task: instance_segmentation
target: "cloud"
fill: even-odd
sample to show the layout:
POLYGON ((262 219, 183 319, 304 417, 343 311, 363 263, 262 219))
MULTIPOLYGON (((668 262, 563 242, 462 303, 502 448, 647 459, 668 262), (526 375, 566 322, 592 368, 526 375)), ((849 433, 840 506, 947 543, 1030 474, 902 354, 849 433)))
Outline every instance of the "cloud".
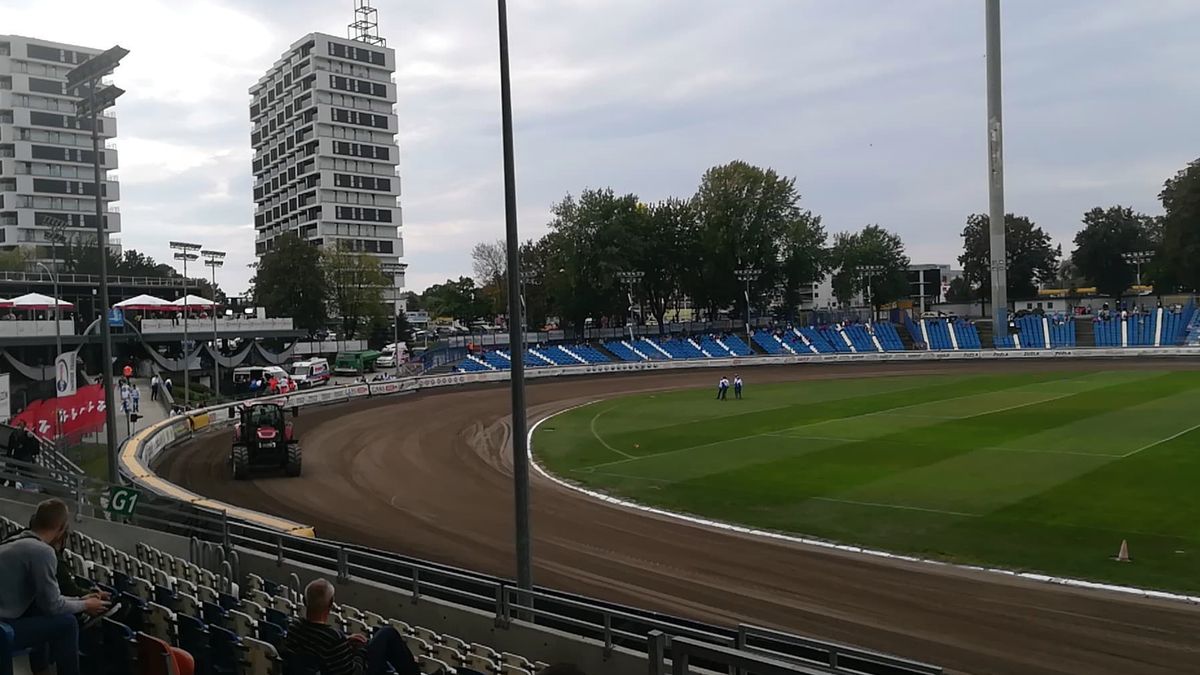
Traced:
MULTIPOLYGON (((509 3, 521 236, 544 232, 552 202, 586 187, 609 187, 651 200, 692 194, 705 168, 737 158, 769 166, 796 178, 806 206, 820 213, 831 232, 877 222, 903 235, 915 262, 956 263, 965 215, 987 209, 982 5, 958 0, 823 2, 816 0, 658 0, 514 0, 509 3)), ((6 31, 98 46, 119 42, 133 51, 116 78, 129 92, 118 105, 124 244, 166 257, 165 240, 184 235, 231 252, 219 280, 236 292, 245 286, 253 241, 247 88, 300 36, 318 31, 342 36, 352 15, 344 5, 316 0, 251 0, 143 0, 102 5, 76 0, 47 4, 0 0, 6 31)), ((1029 215, 1067 245, 1084 210, 1120 201, 1153 212, 1161 182, 1196 155, 1200 98, 1192 72, 1200 54, 1193 32, 1200 5, 1190 0, 1059 0, 1005 0, 1004 8, 1005 140, 1008 210, 1029 215)), ((397 51, 405 248, 411 289, 470 272, 469 250, 475 242, 504 236, 495 12, 489 3, 412 0, 379 4, 380 31, 397 51)))

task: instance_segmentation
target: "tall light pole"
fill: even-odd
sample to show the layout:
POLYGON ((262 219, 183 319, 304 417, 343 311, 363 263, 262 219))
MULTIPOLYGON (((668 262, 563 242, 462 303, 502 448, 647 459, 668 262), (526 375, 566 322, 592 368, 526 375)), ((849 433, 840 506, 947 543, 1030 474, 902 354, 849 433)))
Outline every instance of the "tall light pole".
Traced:
POLYGON ((882 265, 861 265, 857 267, 858 273, 868 279, 865 287, 868 306, 871 308, 871 320, 875 321, 875 309, 872 301, 873 297, 872 288, 871 288, 874 276, 883 272, 884 268, 882 265))
POLYGON ((382 263, 381 272, 386 276, 390 276, 391 280, 393 307, 393 354, 395 374, 398 379, 400 375, 399 340, 398 324, 400 316, 399 301, 399 289, 395 278, 404 273, 408 265, 401 263, 382 263))
POLYGON ((1136 265, 1136 286, 1142 286, 1141 269, 1142 265, 1149 262, 1154 258, 1154 251, 1135 251, 1121 254, 1122 258, 1125 262, 1136 265))
POLYGON ((628 308, 629 318, 627 322, 631 344, 635 340, 634 333, 634 323, 633 318, 635 306, 633 292, 636 285, 644 276, 644 272, 640 271, 618 271, 617 276, 627 287, 628 308))
MULTIPOLYGON (((61 301, 59 297, 59 290, 58 275, 42 262, 37 262, 36 266, 41 268, 51 277, 55 307, 54 317, 55 323, 55 364, 62 353, 61 326, 61 301)), ((59 410, 58 398, 60 394, 56 386, 55 399, 55 449, 59 448, 61 437, 61 417, 59 410)))
POLYGON ((528 308, 526 298, 526 290, 528 285, 537 283, 538 275, 537 271, 533 270, 522 270, 521 275, 521 308, 522 314, 521 318, 524 337, 522 342, 526 350, 528 347, 528 334, 529 330, 528 315, 528 308))
POLYGON ((1002 136, 1001 57, 1000 0, 985 0, 986 46, 987 124, 989 179, 989 224, 992 312, 994 332, 1007 327, 1007 273, 1002 136))
POLYGON ((108 238, 104 214, 103 188, 98 130, 98 116, 105 109, 114 105, 116 99, 125 92, 112 84, 97 88, 102 78, 114 70, 129 52, 119 46, 115 46, 93 57, 68 72, 64 92, 86 93, 76 103, 77 117, 90 120, 94 185, 96 238, 99 257, 99 301, 102 348, 102 382, 106 414, 106 435, 109 483, 117 484, 120 479, 117 461, 116 414, 112 402, 112 372, 113 368, 111 333, 108 321, 109 304, 107 264, 108 238))
MULTIPOLYGON (((510 355, 521 352, 522 335, 520 328, 512 318, 520 316, 520 265, 515 178, 515 167, 506 0, 497 0, 498 15, 499 63, 505 195, 505 208, 509 309, 509 337, 510 355)), ((512 434, 515 518, 515 550, 518 588, 532 590, 531 544, 529 510, 528 438, 523 357, 511 359, 511 376, 512 434)))
POLYGON ((219 387, 219 352, 217 344, 217 287, 215 279, 216 270, 223 265, 226 252, 213 250, 201 250, 200 255, 204 257, 204 264, 211 269, 211 279, 213 333, 212 347, 214 363, 213 370, 213 392, 215 397, 219 398, 220 394, 219 387))
POLYGON ((746 312, 745 323, 747 340, 749 340, 751 335, 750 315, 751 311, 750 306, 750 287, 751 283, 757 280, 762 272, 759 268, 742 268, 735 271, 735 275, 738 280, 744 282, 745 286, 745 300, 746 312))
POLYGON ((187 263, 199 259, 197 252, 203 247, 199 244, 173 241, 168 245, 175 251, 173 258, 182 261, 183 287, 183 304, 182 308, 184 332, 182 344, 184 372, 184 408, 190 407, 190 361, 188 353, 189 347, 188 290, 187 263))

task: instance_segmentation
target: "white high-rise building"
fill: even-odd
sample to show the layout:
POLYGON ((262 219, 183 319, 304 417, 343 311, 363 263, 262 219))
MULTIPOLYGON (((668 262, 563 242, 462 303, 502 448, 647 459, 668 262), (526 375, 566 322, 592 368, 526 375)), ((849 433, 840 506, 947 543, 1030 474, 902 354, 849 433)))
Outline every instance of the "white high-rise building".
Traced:
MULTIPOLYGON (((297 40, 250 90, 255 210, 256 256, 271 251, 280 235, 294 233, 307 242, 324 247, 340 246, 377 256, 382 263, 398 263, 403 254, 398 163, 396 87, 391 77, 395 70, 395 51, 382 45, 314 33, 297 40)), ((402 275, 397 276, 397 286, 403 286, 402 275)))
MULTIPOLYGON (((65 74, 101 50, 12 35, 0 35, 0 249, 11 250, 16 247, 28 250, 35 259, 50 261, 52 246, 47 237, 52 225, 61 225, 67 238, 95 241, 95 186, 90 121, 75 117, 75 99, 64 94, 65 74)), ((118 182, 107 173, 117 168, 117 153, 112 141, 117 132, 116 118, 110 110, 98 117, 102 175, 101 194, 106 203, 104 220, 110 237, 121 232, 120 214, 110 204, 119 200, 118 182)), ((110 249, 118 246, 110 238, 110 249)))

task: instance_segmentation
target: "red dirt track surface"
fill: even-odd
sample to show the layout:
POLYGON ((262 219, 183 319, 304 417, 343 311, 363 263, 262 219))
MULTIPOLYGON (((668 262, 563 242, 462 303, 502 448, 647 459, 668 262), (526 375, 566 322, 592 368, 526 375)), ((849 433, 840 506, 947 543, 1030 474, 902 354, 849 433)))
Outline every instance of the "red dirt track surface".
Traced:
MULTIPOLYGON (((1200 673, 1200 607, 1115 593, 1081 590, 946 566, 904 562, 737 534, 605 504, 531 473, 534 581, 540 585, 726 625, 744 622, 776 627, 938 664, 953 672, 1012 674, 1151 674, 1200 673)), ((303 477, 233 482, 227 462, 230 444, 227 432, 212 433, 167 453, 158 473, 200 494, 315 525, 317 535, 357 543, 506 577, 513 575, 509 389, 505 386, 453 388, 305 410, 295 421, 305 452, 303 477)), ((1102 370, 1125 368, 1195 369, 1198 362, 1118 361, 807 365, 741 368, 750 389, 757 382, 905 374, 1027 369, 1102 370)), ((582 402, 639 391, 712 386, 719 372, 705 369, 529 381, 529 422, 582 402)))

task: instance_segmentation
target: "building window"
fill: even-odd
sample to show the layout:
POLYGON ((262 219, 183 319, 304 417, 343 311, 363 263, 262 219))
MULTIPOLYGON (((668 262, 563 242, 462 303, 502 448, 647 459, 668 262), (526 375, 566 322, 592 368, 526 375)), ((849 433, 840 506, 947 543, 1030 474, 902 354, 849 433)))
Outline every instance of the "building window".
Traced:
POLYGON ((63 94, 63 84, 58 81, 29 77, 29 89, 34 92, 61 95, 63 94))

